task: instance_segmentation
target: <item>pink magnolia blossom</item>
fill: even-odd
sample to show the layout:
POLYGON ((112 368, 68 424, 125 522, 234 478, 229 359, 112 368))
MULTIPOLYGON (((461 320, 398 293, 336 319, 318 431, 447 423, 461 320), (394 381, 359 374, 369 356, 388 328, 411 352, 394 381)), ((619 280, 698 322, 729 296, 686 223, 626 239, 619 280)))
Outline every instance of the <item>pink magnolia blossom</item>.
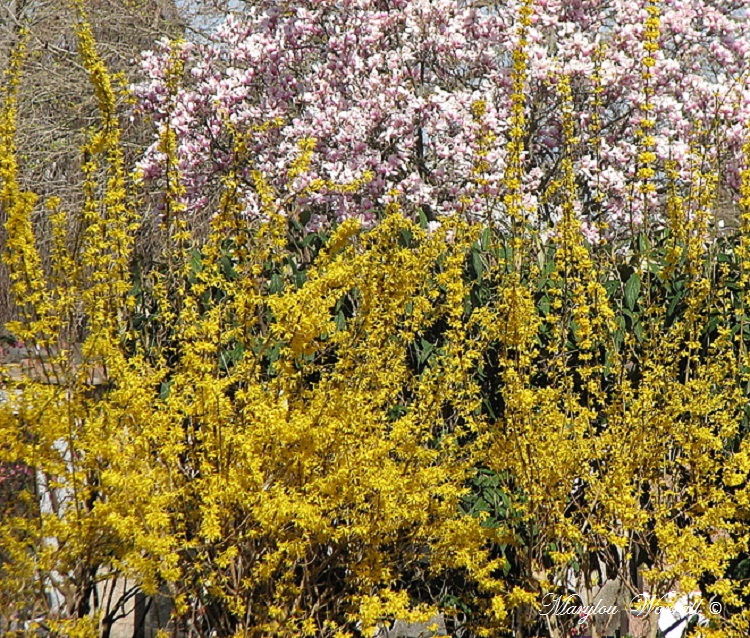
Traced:
MULTIPOLYGON (((520 44, 520 2, 513 0, 490 7, 473 0, 304 0, 295 3, 261 0, 240 16, 230 16, 208 44, 182 45, 180 51, 189 71, 175 95, 167 87, 173 46, 163 41, 141 61, 149 80, 136 87, 141 112, 152 116, 157 136, 164 125, 176 132, 188 214, 197 212, 234 164, 242 176, 247 216, 261 214, 251 174, 259 169, 281 195, 288 214, 306 212, 309 229, 355 215, 371 223, 394 191, 400 193, 407 215, 421 208, 437 217, 459 213, 503 223, 514 73, 513 52, 520 44), (346 184, 370 172, 373 177, 356 192, 305 192, 305 187, 318 179, 346 184), (299 153, 299 140, 317 140, 308 175, 289 180, 288 170, 299 153), (235 158, 232 137, 249 134, 249 156, 235 158), (472 105, 481 99, 487 106, 481 118, 472 113, 472 105), (281 125, 257 130, 276 117, 281 125)), ((747 13, 728 0, 665 0, 657 4, 660 14, 658 49, 650 54, 644 48, 647 0, 536 0, 523 47, 527 56, 524 83, 526 129, 522 184, 524 209, 530 222, 542 228, 556 218, 558 204, 541 196, 559 174, 561 153, 570 153, 576 170, 580 214, 589 239, 599 238, 598 221, 606 222, 610 235, 634 229, 647 216, 659 223, 659 199, 665 190, 664 161, 675 161, 678 174, 688 180, 697 157, 708 163, 719 159, 722 185, 736 194, 742 147, 750 117, 750 26, 747 13), (643 150, 642 121, 648 116, 656 156, 655 195, 639 197, 638 157, 643 150), (576 139, 571 149, 562 140, 562 107, 558 81, 563 73, 571 79, 576 139), (655 61, 648 79, 644 59, 650 55, 655 61), (601 92, 595 101, 596 75, 601 92)), ((160 179, 165 158, 155 143, 142 159, 145 178, 160 179)))

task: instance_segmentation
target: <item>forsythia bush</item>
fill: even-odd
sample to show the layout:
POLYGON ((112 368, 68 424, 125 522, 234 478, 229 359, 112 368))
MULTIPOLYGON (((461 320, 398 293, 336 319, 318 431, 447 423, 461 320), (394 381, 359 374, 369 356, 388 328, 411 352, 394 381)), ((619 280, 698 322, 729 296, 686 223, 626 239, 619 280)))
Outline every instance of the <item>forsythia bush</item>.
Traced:
MULTIPOLYGON (((372 203, 372 214, 310 224, 301 206, 321 207, 334 194, 350 206, 380 178, 377 172, 316 174, 317 142, 310 134, 298 136, 283 180, 253 163, 263 138, 278 130, 277 113, 260 111, 253 126, 222 109, 215 138, 225 153, 208 232, 191 224, 197 186, 209 188, 183 156, 183 131, 165 116, 149 161, 158 158, 164 243, 149 264, 135 248, 149 215, 138 184, 152 166, 127 167, 119 135, 118 95, 99 56, 82 8, 78 31, 80 53, 100 105, 101 120, 84 150, 84 204, 75 214, 22 189, 14 140, 17 84, 24 58, 21 44, 6 75, 0 123, 0 199, 9 237, 3 254, 19 312, 8 331, 39 355, 35 365, 3 378, 0 412, 0 631, 63 636, 107 636, 138 592, 172 599, 174 626, 201 636, 368 636, 394 619, 427 620, 441 610, 462 636, 530 635, 542 600, 575 575, 580 583, 619 576, 638 594, 645 585, 653 595, 701 590, 706 636, 743 636, 750 621, 748 401, 750 320, 750 142, 737 154, 741 217, 737 234, 715 238, 713 221, 723 157, 699 140, 678 161, 653 154, 649 77, 641 87, 645 101, 631 155, 634 209, 659 212, 622 241, 593 243, 581 218, 581 151, 574 79, 563 73, 549 89, 560 104, 554 167, 536 195, 556 214, 547 236, 528 217, 525 102, 527 43, 533 7, 523 4, 514 43, 508 137, 503 151, 503 225, 454 214, 435 220, 401 213, 398 191, 372 203), (52 245, 44 255, 34 224, 37 213, 50 221, 52 245), (82 236, 67 237, 73 214, 82 221, 82 236), (722 614, 708 614, 711 599, 722 602, 722 614)), ((499 143, 487 121, 489 103, 473 98, 468 112, 478 140, 463 167, 480 188, 490 152, 499 143)), ((159 105, 179 111, 187 48, 179 43, 167 49, 159 105)), ((646 52, 659 35, 656 3, 647 3, 646 52)), ((552 617, 546 631, 559 636, 565 627, 552 617)), ((474 207, 495 199, 479 189, 474 207)))

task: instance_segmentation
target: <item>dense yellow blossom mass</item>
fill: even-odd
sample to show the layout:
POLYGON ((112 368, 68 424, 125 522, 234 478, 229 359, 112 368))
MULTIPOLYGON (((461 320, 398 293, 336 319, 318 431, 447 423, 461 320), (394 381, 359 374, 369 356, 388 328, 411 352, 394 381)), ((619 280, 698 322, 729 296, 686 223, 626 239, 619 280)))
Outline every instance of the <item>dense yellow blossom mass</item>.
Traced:
MULTIPOLYGON (((185 221, 174 134, 165 124, 159 143, 167 164, 163 229, 168 236, 157 268, 134 273, 134 241, 140 223, 137 173, 126 166, 119 133, 117 96, 82 11, 78 31, 81 58, 99 102, 101 120, 86 144, 82 209, 75 214, 20 188, 15 144, 16 88, 23 60, 22 43, 6 76, 0 120, 0 202, 7 217, 4 253, 19 314, 8 330, 39 353, 40 366, 15 378, 4 372, 0 414, 0 464, 29 468, 33 478, 0 517, 0 618, 27 612, 29 636, 40 622, 56 636, 101 636, 121 610, 109 593, 118 579, 148 595, 166 591, 181 622, 208 608, 222 636, 366 636, 395 619, 428 621, 438 611, 463 620, 478 637, 522 628, 566 576, 596 554, 613 570, 629 571, 631 561, 656 595, 699 588, 722 599, 727 613, 702 630, 704 636, 744 636, 750 584, 729 568, 747 554, 750 457, 747 442, 747 301, 750 235, 750 172, 743 170, 743 215, 735 261, 720 262, 704 240, 716 181, 697 156, 693 199, 685 202, 673 184, 665 202, 670 222, 660 246, 646 246, 635 265, 586 243, 576 211, 577 188, 572 159, 578 141, 570 112, 571 88, 564 74, 559 83, 566 149, 560 177, 543 195, 562 211, 551 240, 542 246, 527 225, 519 185, 523 169, 525 38, 530 3, 524 3, 512 78, 515 89, 505 198, 513 227, 509 233, 454 217, 433 228, 407 219, 393 202, 374 229, 345 220, 311 253, 294 253, 284 201, 259 171, 253 177, 265 218, 253 224, 244 219, 238 181, 230 173, 207 237, 197 237, 185 221), (43 264, 33 223, 34 211, 50 216, 53 239, 48 267, 43 264), (73 214, 83 223, 83 240, 73 247, 65 234, 73 214), (52 586, 63 595, 62 607, 52 611, 43 590, 52 586)), ((647 198, 654 159, 645 104, 639 174, 647 198)), ((658 33, 658 11, 650 4, 643 65, 647 74, 658 33)), ((316 140, 303 139, 287 185, 308 169, 316 140)), ((473 177, 480 186, 485 155, 494 138, 482 138, 473 177)), ((309 188, 358 190, 368 175, 353 184, 312 184, 309 188)), ((236 162, 248 156, 248 139, 233 139, 236 162)), ((477 101, 472 111, 479 122, 485 107, 477 101)), ((176 55, 173 73, 183 73, 176 55)))

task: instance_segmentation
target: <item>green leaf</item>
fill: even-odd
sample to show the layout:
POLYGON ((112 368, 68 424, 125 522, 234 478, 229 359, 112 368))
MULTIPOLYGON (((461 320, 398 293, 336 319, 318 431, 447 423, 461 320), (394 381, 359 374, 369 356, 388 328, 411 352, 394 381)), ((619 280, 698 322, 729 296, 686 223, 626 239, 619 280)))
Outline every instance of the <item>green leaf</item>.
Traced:
POLYGON ((667 317, 671 317, 674 315, 678 305, 681 301, 684 296, 680 293, 676 293, 673 297, 669 305, 667 312, 667 317))
POLYGON ((620 281, 617 279, 608 279, 604 285, 605 289, 610 297, 614 295, 614 294, 618 289, 620 285, 620 281))
POLYGON ((654 274, 661 279, 663 272, 663 265, 658 262, 653 260, 649 260, 647 269, 650 273, 654 274))
POLYGON ((640 294, 641 284, 641 280, 638 273, 633 273, 626 282, 625 289, 625 303, 628 308, 632 310, 635 306, 637 300, 640 294))
POLYGON ((481 279, 484 269, 484 265, 482 260, 481 255, 478 251, 472 251, 472 261, 473 265, 476 275, 477 279, 481 279))
POLYGON ((707 329, 707 333, 709 334, 714 333, 719 324, 720 317, 714 314, 708 321, 707 329))
POLYGON ((234 264, 229 256, 225 255, 219 259, 219 264, 221 268, 222 273, 227 280, 232 281, 237 278, 237 274, 234 268, 234 264))
POLYGON ((514 251, 511 245, 507 245, 502 256, 505 259, 506 269, 508 264, 512 264, 514 260, 514 251))
POLYGON ((550 308, 550 301, 548 295, 544 295, 540 300, 538 306, 541 314, 545 315, 549 314, 550 308))
POLYGON ((220 368, 225 371, 227 371, 239 361, 241 360, 244 354, 244 346, 237 341, 232 348, 220 354, 220 368))
POLYGON ((335 317, 335 323, 338 331, 342 331, 346 330, 346 319, 343 312, 339 311, 335 317))
POLYGON ((424 339, 421 339, 420 348, 418 355, 418 362, 421 364, 425 362, 429 357, 435 348, 434 344, 430 343, 424 339))
POLYGON ((546 255, 544 250, 540 250, 537 255, 537 261, 541 271, 545 271, 544 270, 546 266, 546 255))
POLYGON ((301 243, 302 247, 307 247, 311 244, 318 238, 316 233, 310 233, 306 235, 305 235, 301 243))
POLYGON ((168 381, 169 382, 162 382, 160 385, 160 389, 159 393, 160 399, 165 400, 167 399, 170 393, 172 382, 168 381))
POLYGON ((412 243, 413 237, 413 233, 408 229, 402 229, 400 232, 400 238, 399 245, 406 248, 410 247, 412 243))
POLYGON ((270 281, 269 292, 272 294, 276 294, 282 291, 284 286, 281 277, 275 273, 271 276, 270 281))
POLYGON ((638 240, 639 250, 641 254, 645 254, 650 248, 650 243, 646 234, 644 233, 639 233, 638 240))
POLYGON ((202 257, 200 251, 196 249, 192 249, 190 252, 190 263, 193 273, 200 273, 202 270, 202 257))
POLYGON ((491 242, 491 231, 489 226, 482 231, 480 238, 480 243, 481 249, 486 251, 489 247, 491 242))

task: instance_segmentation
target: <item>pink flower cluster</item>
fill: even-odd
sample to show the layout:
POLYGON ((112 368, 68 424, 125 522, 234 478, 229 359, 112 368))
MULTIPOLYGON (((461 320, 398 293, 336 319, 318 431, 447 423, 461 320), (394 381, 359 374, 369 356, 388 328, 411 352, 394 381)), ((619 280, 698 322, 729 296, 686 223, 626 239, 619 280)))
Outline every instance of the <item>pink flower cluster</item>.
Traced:
MULTIPOLYGON (((571 152, 577 177, 579 210, 591 239, 598 238, 597 221, 605 221, 613 232, 637 228, 646 213, 658 216, 658 200, 664 192, 664 162, 671 159, 685 185, 698 164, 718 162, 724 187, 737 191, 741 150, 750 117, 750 22, 743 4, 726 0, 662 0, 656 4, 660 18, 657 51, 644 49, 650 3, 646 0, 537 0, 522 39, 519 0, 488 4, 478 0, 259 0, 242 15, 229 17, 209 43, 180 46, 188 71, 176 94, 168 89, 168 68, 176 53, 166 41, 142 58, 148 80, 136 87, 142 112, 151 115, 158 131, 167 124, 177 133, 179 166, 185 181, 187 212, 199 211, 233 165, 240 170, 247 216, 259 216, 262 207, 251 174, 258 169, 285 198, 287 214, 300 215, 310 229, 353 216, 370 223, 390 198, 397 197, 412 214, 419 207, 437 217, 458 213, 505 223, 505 196, 514 78, 524 77, 526 121, 522 187, 525 212, 541 228, 555 220, 560 207, 542 194, 559 176, 561 153, 571 152), (565 73, 571 80, 576 140, 565 152, 559 79, 565 73), (645 195, 639 189, 639 169, 645 142, 655 154, 655 189, 645 195), (368 173, 373 177, 355 193, 305 188, 318 179, 347 184, 368 173), (289 170, 300 153, 299 140, 317 140, 309 170, 290 179, 289 170), (250 150, 238 168, 232 136, 249 132, 250 150), (527 54, 521 69, 512 52, 521 45, 527 54), (479 118, 471 107, 479 100, 487 105, 479 118), (277 117, 281 125, 255 130, 277 117), (646 116, 654 122, 645 134, 642 125, 646 116)), ((155 142, 141 162, 145 177, 159 180, 166 160, 155 142)))

